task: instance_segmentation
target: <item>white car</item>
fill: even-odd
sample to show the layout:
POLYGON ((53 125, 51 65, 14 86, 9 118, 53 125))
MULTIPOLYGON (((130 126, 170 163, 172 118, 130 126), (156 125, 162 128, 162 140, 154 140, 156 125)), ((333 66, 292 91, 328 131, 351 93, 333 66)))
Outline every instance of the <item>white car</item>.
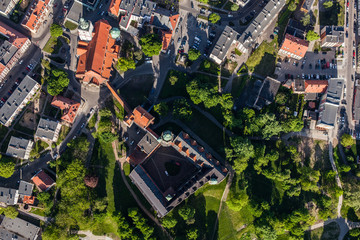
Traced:
POLYGON ((23 60, 20 60, 18 64, 21 65, 23 62, 23 60))
POLYGON ((53 157, 53 159, 57 159, 58 155, 59 154, 55 154, 53 157))

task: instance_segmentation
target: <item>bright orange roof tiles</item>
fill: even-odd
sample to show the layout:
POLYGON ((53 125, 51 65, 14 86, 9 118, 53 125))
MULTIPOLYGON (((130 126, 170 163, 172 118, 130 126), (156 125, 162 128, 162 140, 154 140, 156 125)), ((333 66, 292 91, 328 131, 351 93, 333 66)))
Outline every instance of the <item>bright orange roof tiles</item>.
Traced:
POLYGON ((172 29, 175 30, 178 20, 178 19, 180 15, 178 14, 176 15, 172 15, 174 16, 169 17, 170 22, 172 26, 172 29))
POLYGON ((168 48, 171 41, 172 36, 172 32, 170 31, 162 31, 162 48, 163 50, 167 50, 167 48, 168 48))
POLYGON ((118 16, 120 7, 121 0, 112 0, 109 7, 108 12, 110 12, 112 15, 117 16, 118 16))
POLYGON ((281 47, 282 50, 286 51, 302 58, 303 57, 305 56, 307 49, 308 51, 309 42, 307 41, 291 35, 286 33, 285 38, 281 47))
POLYGON ((55 184, 54 180, 42 170, 38 173, 31 179, 38 188, 42 191, 46 191, 52 186, 55 184))
POLYGON ((64 110, 63 113, 63 117, 62 115, 61 119, 72 124, 76 116, 78 108, 80 107, 80 103, 77 102, 67 98, 60 96, 55 96, 52 101, 51 105, 55 107, 57 107, 62 110, 64 110))
POLYGON ((23 21, 22 24, 31 30, 36 30, 42 22, 43 19, 42 19, 45 9, 49 3, 49 0, 35 0, 31 5, 29 8, 23 21))
POLYGON ((35 201, 35 197, 33 196, 24 196, 23 201, 24 204, 29 204, 33 205, 35 201))
POLYGON ((27 37, 15 30, 0 21, 0 33, 8 37, 8 41, 12 43, 15 47, 20 48, 21 48, 28 39, 27 37))
MULTIPOLYGON (((109 25, 107 21, 102 19, 95 23, 95 33, 92 40, 89 43, 87 47, 87 51, 85 52, 79 49, 78 52, 84 52, 79 58, 77 72, 76 74, 78 78, 83 78, 83 82, 93 82, 101 84, 105 82, 111 75, 111 70, 112 64, 114 59, 117 59, 119 52, 119 48, 115 44, 115 39, 112 39, 110 35, 111 26, 109 25)), ((78 48, 83 48, 83 44, 78 48)))
POLYGON ((149 126, 153 122, 155 118, 148 112, 143 108, 140 106, 139 106, 135 108, 133 112, 133 118, 135 123, 141 127, 147 128, 145 127, 149 126))
POLYGON ((324 93, 326 90, 328 86, 328 81, 326 80, 305 80, 305 93, 324 93))

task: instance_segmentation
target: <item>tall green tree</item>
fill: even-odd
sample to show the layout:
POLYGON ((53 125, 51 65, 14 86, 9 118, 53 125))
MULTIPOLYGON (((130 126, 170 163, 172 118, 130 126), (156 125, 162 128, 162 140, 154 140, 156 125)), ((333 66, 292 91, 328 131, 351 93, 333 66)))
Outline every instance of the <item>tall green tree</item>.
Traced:
POLYGON ((320 37, 317 33, 312 30, 309 30, 306 35, 306 39, 309 41, 311 41, 318 40, 320 37))
POLYGON ((344 147, 349 147, 355 144, 355 141, 350 134, 343 134, 341 137, 341 145, 344 147))
POLYGON ((158 35, 154 34, 148 34, 140 38, 139 42, 145 55, 149 56, 150 57, 156 55, 158 55, 161 50, 162 46, 162 43, 158 35))
POLYGON ((178 210, 178 214, 182 217, 187 224, 192 224, 194 220, 195 214, 196 213, 195 209, 188 206, 185 206, 183 207, 178 210))
POLYGON ((50 95, 55 96, 60 94, 68 85, 70 80, 69 79, 66 72, 62 70, 58 69, 53 69, 51 73, 51 75, 47 80, 47 90, 50 95))
POLYGON ((296 5, 295 1, 293 1, 289 4, 288 8, 291 12, 295 11, 297 7, 297 3, 296 5))
POLYGON ((192 48, 188 51, 188 57, 190 61, 194 61, 198 59, 199 58, 201 54, 200 51, 192 48))
POLYGON ((135 69, 136 67, 135 61, 131 58, 121 58, 118 60, 117 67, 121 72, 125 72, 130 69, 135 69))
POLYGON ((239 7, 240 6, 236 4, 232 4, 231 7, 231 11, 238 11, 239 7))
POLYGON ((300 20, 303 25, 304 26, 305 26, 309 25, 311 20, 311 17, 308 13, 304 15, 301 19, 302 20, 300 20))
POLYGON ((58 24, 52 24, 50 28, 50 32, 51 36, 56 37, 56 38, 62 35, 63 35, 63 31, 62 27, 58 24))
POLYGON ((333 0, 327 0, 329 1, 325 1, 323 4, 324 8, 327 9, 334 7, 333 6, 333 0))
POLYGON ((169 107, 167 103, 165 102, 160 102, 160 103, 154 106, 154 111, 160 115, 160 116, 164 116, 168 114, 169 110, 169 107))
POLYGON ((221 18, 219 14, 215 13, 211 13, 209 16, 209 21, 214 24, 218 22, 221 18))
POLYGON ((183 120, 189 120, 192 116, 192 111, 191 107, 188 102, 184 99, 179 99, 175 101, 173 107, 173 115, 177 118, 183 120))
POLYGON ((0 215, 3 214, 7 217, 13 219, 14 219, 18 216, 19 212, 18 212, 16 207, 12 206, 9 206, 5 208, 1 207, 0 208, 0 215))
POLYGON ((12 176, 15 170, 15 163, 10 160, 11 159, 2 158, 1 154, 0 156, 0 177, 8 178, 12 176))

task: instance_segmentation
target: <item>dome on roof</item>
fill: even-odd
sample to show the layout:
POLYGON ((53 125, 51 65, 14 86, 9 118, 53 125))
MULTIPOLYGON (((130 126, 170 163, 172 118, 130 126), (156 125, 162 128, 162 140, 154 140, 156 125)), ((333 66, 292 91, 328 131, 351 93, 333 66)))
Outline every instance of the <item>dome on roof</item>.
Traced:
POLYGON ((163 141, 168 142, 172 141, 173 139, 173 135, 171 131, 167 130, 163 132, 161 137, 163 141))
POLYGON ((119 37, 120 35, 120 30, 117 28, 113 28, 110 30, 110 34, 113 39, 115 39, 119 37))
POLYGON ((85 18, 80 18, 79 23, 79 28, 83 30, 85 30, 89 28, 89 22, 84 19, 85 18))

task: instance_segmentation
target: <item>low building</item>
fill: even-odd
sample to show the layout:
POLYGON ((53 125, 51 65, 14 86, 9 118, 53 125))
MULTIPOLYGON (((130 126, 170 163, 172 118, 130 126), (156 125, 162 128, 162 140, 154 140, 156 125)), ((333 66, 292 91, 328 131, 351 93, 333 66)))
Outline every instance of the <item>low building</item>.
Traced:
POLYGON ((19 218, 12 219, 7 217, 3 217, 1 221, 0 228, 0 239, 5 240, 15 240, 13 239, 22 240, 34 240, 38 239, 40 232, 41 228, 19 218))
POLYGON ((237 4, 242 7, 246 6, 250 1, 251 0, 232 0, 233 3, 237 4))
POLYGON ((21 25, 29 30, 33 33, 36 33, 40 27, 44 22, 46 20, 52 6, 53 0, 34 0, 30 5, 28 8, 24 18, 21 24, 21 25))
POLYGON ((238 45, 238 39, 240 35, 235 30, 228 26, 226 26, 218 40, 209 56, 209 58, 218 64, 222 64, 226 58, 227 54, 229 50, 232 45, 238 45))
POLYGON ((354 92, 354 96, 352 105, 353 119, 354 120, 356 124, 360 124, 360 86, 356 86, 354 92))
POLYGON ((46 142, 56 142, 58 138, 59 133, 61 128, 61 124, 57 121, 41 118, 38 125, 37 130, 34 136, 35 140, 42 140, 46 142))
POLYGON ((312 7, 314 4, 315 0, 304 0, 300 9, 302 11, 306 13, 309 13, 307 12, 311 11, 312 7))
POLYGON ((62 114, 63 112, 61 119, 66 122, 70 124, 72 124, 73 123, 76 116, 78 110, 81 104, 73 100, 72 100, 59 95, 54 97, 51 103, 51 105, 62 110, 62 114))
POLYGON ((0 111, 0 123, 6 126, 10 126, 13 121, 26 105, 28 102, 35 94, 40 87, 41 86, 37 82, 27 75, 21 82, 1 108, 0 111))
POLYGON ((309 45, 309 41, 304 40, 300 38, 293 36, 289 34, 286 34, 280 49, 279 51, 279 55, 284 57, 293 58, 298 60, 302 59, 305 55, 308 49, 309 45))
POLYGON ((0 21, 0 36, 1 34, 0 43, 0 82, 4 80, 7 75, 23 55, 29 47, 30 47, 31 43, 30 39, 25 36, 4 23, 0 21))
POLYGON ((119 51, 120 50, 119 45, 116 44, 116 39, 112 38, 110 33, 111 27, 107 21, 102 19, 95 23, 95 31, 92 40, 89 42, 79 41, 78 45, 77 54, 79 56, 76 74, 76 78, 80 79, 81 82, 87 84, 93 84, 98 86, 106 82, 110 77, 113 63, 118 59, 119 51))
POLYGON ((318 112, 319 112, 318 120, 316 126, 317 129, 322 130, 329 130, 334 128, 336 121, 337 114, 341 99, 343 95, 344 79, 329 79, 328 82, 329 82, 327 90, 325 94, 321 98, 318 112))
POLYGON ((264 81, 257 80, 254 84, 253 88, 249 94, 250 94, 246 103, 247 106, 252 107, 259 110, 263 108, 265 106, 271 104, 274 100, 279 88, 281 84, 281 82, 277 80, 270 77, 266 77, 264 81))
POLYGON ((326 90, 328 86, 328 81, 326 80, 309 80, 299 79, 295 79, 292 86, 294 93, 301 94, 312 93, 321 94, 325 93, 326 90))
POLYGON ((18 203, 19 195, 18 191, 17 189, 13 189, 9 188, 0 187, 0 205, 6 206, 11 205, 15 205, 18 203))
POLYGON ((30 153, 32 149, 33 143, 33 141, 26 139, 11 136, 6 153, 9 156, 26 160, 29 159, 30 153))
POLYGON ((92 40, 94 27, 91 21, 87 20, 83 19, 85 18, 80 18, 79 23, 78 29, 79 39, 82 41, 89 42, 92 40))
POLYGON ((345 37, 344 36, 344 27, 342 26, 326 26, 322 28, 320 37, 321 39, 321 47, 338 47, 343 46, 345 37))
POLYGON ((80 21, 80 19, 84 17, 84 12, 86 11, 81 3, 77 1, 74 1, 70 9, 66 15, 65 20, 64 22, 69 21, 77 25, 79 25, 80 21))
POLYGON ((29 183, 25 181, 21 180, 19 186, 18 191, 19 197, 20 199, 24 199, 24 197, 30 197, 32 196, 34 184, 29 183))
POLYGON ((90 11, 91 10, 93 11, 97 9, 98 6, 100 1, 98 0, 75 0, 76 3, 81 4, 84 9, 86 8, 90 11))
POLYGON ((148 112, 143 108, 140 106, 139 106, 135 108, 132 113, 126 116, 124 120, 125 124, 127 124, 128 127, 131 127, 133 123, 134 123, 140 127, 145 129, 149 127, 150 125, 154 123, 155 118, 148 112))
POLYGON ((238 38, 239 43, 237 47, 241 52, 246 53, 250 53, 253 48, 254 48, 256 44, 260 44, 262 40, 262 35, 266 29, 270 26, 272 22, 276 20, 278 15, 285 5, 286 0, 269 0, 265 7, 261 11, 257 16, 249 25, 241 35, 239 39, 238 38))
POLYGON ((56 184, 54 180, 47 174, 42 170, 39 171, 39 172, 34 175, 31 179, 34 183, 37 188, 41 191, 47 191, 53 186, 56 184))
POLYGON ((0 0, 0 14, 4 15, 5 17, 9 17, 19 0, 0 0))

